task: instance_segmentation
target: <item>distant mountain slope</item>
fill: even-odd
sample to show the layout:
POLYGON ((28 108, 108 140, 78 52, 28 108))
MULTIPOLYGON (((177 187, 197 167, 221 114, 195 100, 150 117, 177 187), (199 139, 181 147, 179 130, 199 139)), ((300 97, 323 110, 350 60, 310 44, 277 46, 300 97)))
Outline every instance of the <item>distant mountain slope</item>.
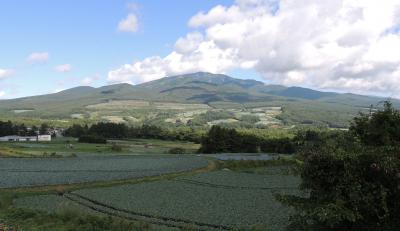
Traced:
POLYGON ((286 97, 297 98, 313 100, 315 100, 327 97, 333 97, 337 95, 338 95, 338 93, 328 92, 323 92, 305 88, 299 87, 287 87, 289 88, 282 89, 278 91, 269 93, 273 94, 286 97))
MULTIPOLYGON (((285 124, 306 124, 312 121, 333 126, 346 126, 349 119, 360 111, 372 104, 377 104, 382 98, 349 94, 342 94, 331 92, 323 92, 301 87, 287 87, 279 85, 266 85, 262 82, 254 80, 246 80, 233 78, 226 75, 200 72, 191 74, 168 77, 138 85, 116 84, 98 88, 88 87, 78 87, 52 94, 0 101, 0 118, 22 117, 43 118, 71 118, 71 114, 82 114, 90 117, 94 113, 101 113, 88 110, 87 106, 121 100, 142 100, 148 102, 202 103, 215 108, 224 108, 234 105, 235 107, 250 108, 268 106, 277 106, 282 107, 283 112, 279 117, 285 124), (16 114, 13 110, 24 110, 26 108, 32 111, 16 114)), ((113 111, 111 116, 120 115, 129 115, 126 111, 136 111, 127 106, 125 111, 113 111)), ((398 104, 398 100, 393 101, 398 104)))

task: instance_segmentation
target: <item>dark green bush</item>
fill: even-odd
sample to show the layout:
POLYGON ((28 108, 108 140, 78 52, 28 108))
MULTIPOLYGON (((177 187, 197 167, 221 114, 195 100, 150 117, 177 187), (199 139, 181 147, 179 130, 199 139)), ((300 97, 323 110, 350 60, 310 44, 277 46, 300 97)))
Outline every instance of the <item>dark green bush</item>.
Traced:
POLYGON ((113 143, 111 149, 111 150, 116 152, 120 152, 124 149, 123 148, 122 146, 115 143, 113 143))
POLYGON ((176 148, 172 148, 168 150, 168 153, 171 154, 185 154, 187 151, 185 149, 178 147, 174 147, 176 148))
POLYGON ((281 196, 280 200, 296 208, 296 213, 292 216, 289 230, 336 230, 351 231, 398 230, 400 223, 400 137, 400 112, 393 109, 390 103, 386 102, 383 110, 354 118, 350 132, 334 132, 324 133, 306 132, 298 136, 298 142, 302 147, 300 155, 304 162, 301 169, 302 189, 310 195, 308 197, 288 196, 281 196))
POLYGON ((308 154, 301 171, 302 183, 301 187, 310 193, 308 198, 290 196, 284 197, 283 201, 285 201, 294 206, 298 212, 292 218, 291 230, 380 230, 393 230, 400 225, 400 160, 399 155, 389 154, 381 154, 337 155, 333 153, 320 153, 317 152, 308 154))
POLYGON ((278 138, 274 139, 262 140, 260 148, 262 152, 271 153, 276 153, 291 154, 295 152, 296 150, 296 146, 292 139, 286 138, 278 138))
POLYGON ((400 112, 394 108, 390 102, 386 101, 383 109, 375 112, 372 111, 368 114, 360 114, 360 116, 355 118, 350 127, 350 131, 365 145, 372 146, 379 146, 392 145, 396 146, 400 145, 400 112))
POLYGON ((107 140, 105 138, 98 136, 90 135, 87 135, 79 137, 78 142, 83 143, 92 143, 103 144, 107 143, 107 140))

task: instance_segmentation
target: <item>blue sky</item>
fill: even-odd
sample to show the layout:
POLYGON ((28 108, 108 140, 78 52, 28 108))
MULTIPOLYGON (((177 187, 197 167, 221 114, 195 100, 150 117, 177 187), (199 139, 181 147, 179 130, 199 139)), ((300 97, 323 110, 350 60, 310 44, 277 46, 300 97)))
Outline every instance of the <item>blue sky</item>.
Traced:
POLYGON ((186 1, 176 0, 164 1, 150 0, 133 2, 117 0, 110 1, 80 0, 61 0, 57 1, 47 0, 28 1, 16 0, 1 1, 0 16, 0 26, 1 30, 0 43, 0 68, 12 69, 14 73, 0 84, 1 91, 5 91, 8 97, 16 97, 46 93, 79 85, 84 78, 93 78, 100 79, 93 85, 98 86, 107 84, 106 78, 108 71, 122 64, 142 59, 148 56, 168 54, 176 39, 180 36, 184 36, 188 31, 187 23, 191 16, 200 11, 206 11, 217 4, 232 4, 232 1, 212 1, 208 0, 196 1, 186 1), (139 30, 135 33, 126 33, 118 31, 117 24, 132 11, 136 14, 139 20, 139 30), (31 64, 27 61, 27 57, 34 52, 46 52, 49 56, 48 61, 31 64), (70 72, 60 73, 54 71, 55 66, 69 64, 73 67, 70 72), (137 9, 132 10, 129 4, 135 4, 137 9))
POLYGON ((310 87, 316 89, 400 97, 400 4, 398 0, 388 0, 378 4, 375 0, 358 1, 354 0, 311 1, 261 0, 202 0, 194 1, 172 0, 101 1, 89 0, 37 0, 33 1, 3 0, 0 5, 0 98, 10 98, 49 93, 81 85, 99 86, 123 82, 135 84, 168 76, 199 71, 224 73, 240 78, 252 78, 269 83, 310 87))

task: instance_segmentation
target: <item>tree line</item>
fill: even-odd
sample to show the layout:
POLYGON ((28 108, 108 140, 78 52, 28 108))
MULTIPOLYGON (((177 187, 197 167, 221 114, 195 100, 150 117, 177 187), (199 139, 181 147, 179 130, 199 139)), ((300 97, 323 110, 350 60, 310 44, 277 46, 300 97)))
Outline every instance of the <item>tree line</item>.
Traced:
POLYGON ((239 152, 254 153, 260 152, 277 153, 294 153, 296 149, 295 140, 288 138, 268 138, 259 136, 250 132, 241 132, 237 130, 213 125, 207 133, 189 128, 173 129, 169 129, 152 125, 145 124, 140 126, 132 127, 125 124, 119 124, 107 122, 101 122, 90 126, 75 124, 64 131, 63 135, 66 136, 80 138, 80 142, 97 143, 105 143, 107 139, 134 139, 136 138, 147 139, 176 140, 202 143, 199 152, 204 153, 239 152))
POLYGON ((326 139, 328 135, 337 135, 342 132, 323 132, 311 130, 300 130, 292 137, 279 137, 259 136, 259 134, 250 131, 242 132, 239 130, 219 126, 217 125, 211 127, 211 128, 206 135, 201 138, 201 147, 198 152, 202 153, 260 153, 258 152, 267 153, 292 154, 298 151, 307 144, 320 142, 326 139))
POLYGON ((33 126, 29 128, 26 125, 22 124, 14 124, 13 122, 9 121, 6 122, 0 121, 0 137, 5 136, 15 135, 22 136, 32 136, 49 134, 49 130, 50 128, 47 124, 43 124, 39 127, 33 126))
POLYGON ((150 139, 173 140, 180 140, 185 141, 200 142, 202 133, 189 128, 173 129, 175 130, 160 127, 153 125, 149 125, 145 124, 140 126, 133 126, 131 127, 125 124, 121 124, 106 122, 99 122, 99 123, 91 125, 92 126, 75 124, 70 127, 63 132, 64 136, 74 137, 79 138, 84 136, 86 140, 90 140, 90 136, 94 139, 129 139, 135 138, 150 139))

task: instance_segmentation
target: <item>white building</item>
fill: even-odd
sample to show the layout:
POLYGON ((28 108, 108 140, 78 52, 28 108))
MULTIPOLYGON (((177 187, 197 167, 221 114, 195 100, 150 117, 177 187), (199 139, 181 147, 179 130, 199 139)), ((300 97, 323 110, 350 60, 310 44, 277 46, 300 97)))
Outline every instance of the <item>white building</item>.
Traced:
POLYGON ((36 142, 41 141, 39 142, 46 141, 51 141, 51 135, 47 135, 29 136, 17 136, 13 135, 15 136, 8 136, 0 137, 0 141, 4 141, 21 142, 36 142))
POLYGON ((38 135, 37 137, 37 141, 51 141, 52 137, 51 135, 38 135))

